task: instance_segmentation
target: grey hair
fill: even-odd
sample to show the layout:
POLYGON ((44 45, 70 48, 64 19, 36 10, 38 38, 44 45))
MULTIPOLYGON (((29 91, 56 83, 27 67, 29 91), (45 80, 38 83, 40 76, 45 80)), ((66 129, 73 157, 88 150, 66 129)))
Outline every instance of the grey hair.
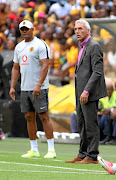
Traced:
POLYGON ((75 23, 75 24, 78 23, 83 23, 85 26, 87 30, 88 28, 90 32, 91 30, 91 29, 90 25, 87 21, 83 19, 78 19, 80 20, 76 20, 75 23))

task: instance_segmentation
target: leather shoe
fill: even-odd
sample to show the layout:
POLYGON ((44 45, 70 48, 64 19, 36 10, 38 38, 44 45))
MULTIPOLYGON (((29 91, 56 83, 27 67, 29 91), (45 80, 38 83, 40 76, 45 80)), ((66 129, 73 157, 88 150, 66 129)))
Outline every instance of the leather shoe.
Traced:
POLYGON ((86 164, 98 164, 98 161, 94 161, 92 160, 87 157, 86 156, 83 160, 79 161, 75 161, 75 163, 86 164))
POLYGON ((68 160, 64 162, 68 163, 73 163, 84 160, 82 159, 81 158, 77 156, 78 157, 76 157, 72 160, 68 160))

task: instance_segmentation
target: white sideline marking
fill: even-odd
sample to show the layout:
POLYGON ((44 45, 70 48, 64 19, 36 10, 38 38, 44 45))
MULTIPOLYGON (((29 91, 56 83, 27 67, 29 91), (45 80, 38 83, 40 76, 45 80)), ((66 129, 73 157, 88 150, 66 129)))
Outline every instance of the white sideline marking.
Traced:
POLYGON ((85 171, 95 173, 104 173, 104 171, 95 170, 83 169, 70 168, 57 166, 53 166, 43 165, 34 164, 22 163, 12 162, 0 161, 0 163, 7 164, 21 165, 30 166, 41 167, 45 167, 58 169, 71 170, 77 171, 81 171, 81 174, 83 170, 85 173, 85 171))
MULTIPOLYGON (((0 169, 0 172, 25 172, 38 173, 55 173, 68 174, 66 173, 71 174, 86 174, 84 173, 89 174, 98 174, 97 172, 71 172, 67 171, 69 172, 57 171, 39 171, 25 170, 6 170, 0 169)), ((102 170, 99 174, 107 174, 105 173, 107 172, 102 172, 102 170)))
POLYGON ((51 159, 54 161, 63 161, 63 160, 51 159))

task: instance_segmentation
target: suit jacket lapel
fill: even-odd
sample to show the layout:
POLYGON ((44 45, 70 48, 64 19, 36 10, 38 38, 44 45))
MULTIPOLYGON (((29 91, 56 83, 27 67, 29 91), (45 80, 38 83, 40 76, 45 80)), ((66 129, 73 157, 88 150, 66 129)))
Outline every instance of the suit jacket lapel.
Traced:
POLYGON ((82 54, 81 58, 79 62, 79 65, 77 67, 77 72, 83 60, 83 58, 86 52, 87 47, 89 44, 91 37, 86 44, 82 54))

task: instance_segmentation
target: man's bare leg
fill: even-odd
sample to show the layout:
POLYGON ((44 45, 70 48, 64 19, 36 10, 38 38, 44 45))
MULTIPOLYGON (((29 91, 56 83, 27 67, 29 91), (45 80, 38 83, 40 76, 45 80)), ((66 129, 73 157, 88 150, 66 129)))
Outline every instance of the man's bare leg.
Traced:
POLYGON ((39 115, 39 116, 42 122, 44 130, 46 135, 48 146, 48 153, 43 157, 46 158, 55 158, 56 156, 54 145, 53 130, 52 123, 50 122, 49 115, 48 111, 40 114, 39 115))

